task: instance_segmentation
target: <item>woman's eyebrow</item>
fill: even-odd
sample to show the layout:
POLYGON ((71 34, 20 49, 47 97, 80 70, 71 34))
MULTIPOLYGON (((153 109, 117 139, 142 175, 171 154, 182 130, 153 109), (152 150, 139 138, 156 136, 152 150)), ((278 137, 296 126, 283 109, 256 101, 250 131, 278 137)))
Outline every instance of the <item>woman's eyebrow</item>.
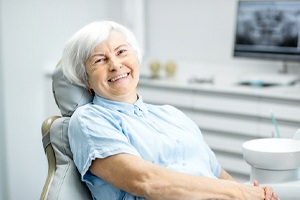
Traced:
POLYGON ((128 47, 128 44, 122 44, 120 45, 115 48, 115 51, 121 48, 122 47, 128 47))
POLYGON ((105 53, 101 52, 96 52, 92 54, 90 58, 92 58, 96 56, 105 56, 105 53))

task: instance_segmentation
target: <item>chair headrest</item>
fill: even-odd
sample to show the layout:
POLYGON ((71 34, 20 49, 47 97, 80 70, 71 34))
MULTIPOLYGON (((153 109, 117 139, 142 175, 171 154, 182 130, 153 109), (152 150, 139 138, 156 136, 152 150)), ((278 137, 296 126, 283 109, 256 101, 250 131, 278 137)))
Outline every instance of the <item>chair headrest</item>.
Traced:
POLYGON ((69 117, 70 117, 77 108, 88 103, 92 101, 93 97, 86 88, 73 84, 72 84, 67 80, 63 74, 62 68, 61 66, 57 66, 55 70, 53 71, 52 76, 52 88, 54 96, 56 103, 59 108, 61 112, 62 116, 69 117))

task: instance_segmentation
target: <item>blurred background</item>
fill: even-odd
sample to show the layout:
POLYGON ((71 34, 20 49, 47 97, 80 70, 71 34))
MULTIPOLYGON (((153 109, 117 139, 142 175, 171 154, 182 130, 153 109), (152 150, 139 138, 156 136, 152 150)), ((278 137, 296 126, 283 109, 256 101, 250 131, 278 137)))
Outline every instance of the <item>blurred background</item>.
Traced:
MULTIPOLYGON (((233 58, 233 50, 237 1, 233 0, 222 1, 218 0, 142 0, 138 1, 130 0, 54 0, 50 1, 40 0, 0 0, 0 84, 1 88, 0 103, 0 200, 30 200, 39 198, 47 173, 47 162, 41 142, 41 123, 50 115, 60 114, 55 109, 54 99, 52 99, 50 74, 61 56, 64 45, 74 32, 90 22, 102 19, 112 20, 126 25, 136 33, 144 49, 144 60, 141 71, 145 77, 150 74, 148 65, 154 60, 165 62, 169 60, 176 62, 178 71, 176 77, 178 79, 187 79, 196 74, 214 74, 219 82, 226 82, 234 80, 244 74, 255 73, 275 73, 282 68, 283 62, 279 61, 233 58)), ((299 73, 299 62, 288 63, 289 73, 299 73)))

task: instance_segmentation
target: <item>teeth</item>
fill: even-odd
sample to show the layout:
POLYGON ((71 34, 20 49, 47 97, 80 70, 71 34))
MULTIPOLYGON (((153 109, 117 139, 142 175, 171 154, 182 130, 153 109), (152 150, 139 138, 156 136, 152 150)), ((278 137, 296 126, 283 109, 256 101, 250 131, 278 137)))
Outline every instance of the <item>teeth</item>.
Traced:
POLYGON ((111 79, 110 81, 113 82, 117 80, 128 76, 127 72, 126 74, 123 74, 118 76, 111 79))

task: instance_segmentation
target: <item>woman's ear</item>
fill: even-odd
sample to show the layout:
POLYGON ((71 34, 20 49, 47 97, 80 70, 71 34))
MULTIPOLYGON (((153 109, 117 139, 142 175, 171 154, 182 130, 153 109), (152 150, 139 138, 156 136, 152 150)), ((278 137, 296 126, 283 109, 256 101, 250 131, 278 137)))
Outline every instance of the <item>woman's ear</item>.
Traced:
POLYGON ((87 84, 88 90, 91 95, 94 95, 94 91, 90 86, 88 81, 87 79, 87 84))
POLYGON ((95 94, 93 89, 90 87, 88 77, 87 75, 87 82, 86 80, 87 84, 87 87, 90 94, 93 95, 95 94))
POLYGON ((90 88, 88 90, 91 95, 94 95, 94 90, 90 88))

